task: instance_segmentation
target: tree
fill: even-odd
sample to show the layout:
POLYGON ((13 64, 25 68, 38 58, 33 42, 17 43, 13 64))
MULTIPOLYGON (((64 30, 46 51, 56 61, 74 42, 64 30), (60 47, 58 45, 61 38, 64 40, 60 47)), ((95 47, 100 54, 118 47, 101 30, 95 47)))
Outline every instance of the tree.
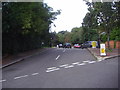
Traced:
POLYGON ((53 12, 53 9, 46 4, 45 4, 42 2, 22 2, 24 3, 18 2, 3 2, 2 5, 2 18, 3 29, 2 34, 3 38, 3 56, 6 53, 15 53, 20 52, 37 48, 40 48, 42 46, 42 42, 46 43, 45 44, 45 45, 49 45, 50 40, 50 36, 49 29, 52 22, 53 24, 53 20, 55 20, 57 15, 61 14, 60 13, 60 11, 53 12))
POLYGON ((118 26, 119 19, 118 17, 119 15, 118 10, 119 4, 114 2, 102 2, 104 3, 100 2, 95 2, 89 3, 91 2, 86 2, 87 6, 88 4, 88 9, 89 11, 86 15, 83 21, 83 25, 82 25, 84 29, 85 34, 84 35, 85 40, 89 35, 90 31, 93 29, 95 30, 96 28, 96 30, 99 35, 99 37, 102 32, 106 32, 107 36, 108 45, 108 49, 109 47, 110 34, 113 29, 114 30, 115 27, 118 26))

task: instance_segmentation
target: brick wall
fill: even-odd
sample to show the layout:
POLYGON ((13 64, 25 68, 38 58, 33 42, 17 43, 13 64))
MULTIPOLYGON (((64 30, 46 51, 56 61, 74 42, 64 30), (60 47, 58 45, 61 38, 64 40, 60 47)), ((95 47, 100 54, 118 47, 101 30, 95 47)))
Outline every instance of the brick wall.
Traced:
POLYGON ((117 41, 116 44, 116 48, 119 49, 120 49, 120 41, 117 41))
MULTIPOLYGON (((120 41, 116 41, 116 44, 114 40, 111 40, 110 42, 109 40, 110 48, 112 48, 112 50, 115 46, 116 49, 120 49, 120 41)), ((105 42, 106 48, 108 48, 108 42, 105 42)))

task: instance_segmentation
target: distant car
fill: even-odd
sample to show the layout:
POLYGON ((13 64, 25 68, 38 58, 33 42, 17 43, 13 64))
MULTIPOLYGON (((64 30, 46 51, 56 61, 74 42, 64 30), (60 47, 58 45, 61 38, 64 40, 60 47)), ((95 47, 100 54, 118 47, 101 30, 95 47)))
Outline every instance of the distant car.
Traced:
POLYGON ((88 48, 92 47, 91 43, 90 42, 86 42, 81 45, 82 50, 84 48, 88 48))
POLYGON ((59 44, 59 46, 58 44, 59 48, 63 48, 63 44, 59 44))
POLYGON ((71 44, 69 43, 65 43, 64 46, 64 48, 71 48, 71 44))
POLYGON ((74 44, 74 48, 80 48, 82 47, 78 44, 74 44))

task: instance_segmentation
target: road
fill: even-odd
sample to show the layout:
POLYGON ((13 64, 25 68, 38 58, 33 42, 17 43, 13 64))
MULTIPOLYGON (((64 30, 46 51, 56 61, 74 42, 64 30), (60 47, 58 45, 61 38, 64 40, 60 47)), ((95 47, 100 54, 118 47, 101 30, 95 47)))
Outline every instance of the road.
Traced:
POLYGON ((51 48, 43 51, 38 55, 33 56, 28 58, 27 59, 15 64, 5 68, 2 71, 3 77, 0 81, 1 84, 2 82, 3 88, 118 88, 118 58, 114 58, 102 61, 96 61, 95 59, 87 49, 63 49, 55 48, 51 48))

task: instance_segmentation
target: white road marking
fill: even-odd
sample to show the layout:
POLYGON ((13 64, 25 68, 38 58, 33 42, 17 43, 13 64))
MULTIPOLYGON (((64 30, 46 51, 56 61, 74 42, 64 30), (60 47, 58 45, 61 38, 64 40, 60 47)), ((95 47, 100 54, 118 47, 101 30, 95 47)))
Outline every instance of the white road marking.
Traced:
POLYGON ((91 62, 89 60, 87 61, 82 61, 85 62, 91 62))
POLYGON ((27 77, 29 75, 25 75, 23 76, 16 77, 13 79, 19 79, 20 78, 27 77))
POLYGON ((3 82, 7 81, 5 80, 0 80, 0 83, 3 82))
POLYGON ((74 65, 70 65, 70 66, 63 67, 65 68, 69 68, 74 67, 74 65))
POLYGON ((57 69, 47 70, 46 71, 46 72, 50 72, 55 71, 61 69, 59 68, 55 68, 57 69))
POLYGON ((80 63, 82 64, 77 64, 80 65, 85 65, 85 63, 80 63))
POLYGON ((38 75, 40 73, 34 73, 31 75, 38 75))
POLYGON ((65 65, 61 65, 58 67, 64 67, 69 65, 67 64, 63 64, 65 65))
POLYGON ((56 59, 57 61, 60 56, 59 54, 56 59))
POLYGON ((74 62, 76 63, 72 63, 73 65, 78 64, 80 63, 78 62, 74 62))
POLYGON ((52 67, 50 68, 46 68, 49 69, 55 69, 57 67, 52 67))
POLYGON ((97 61, 89 61, 91 62, 87 62, 90 63, 95 63, 97 61))

